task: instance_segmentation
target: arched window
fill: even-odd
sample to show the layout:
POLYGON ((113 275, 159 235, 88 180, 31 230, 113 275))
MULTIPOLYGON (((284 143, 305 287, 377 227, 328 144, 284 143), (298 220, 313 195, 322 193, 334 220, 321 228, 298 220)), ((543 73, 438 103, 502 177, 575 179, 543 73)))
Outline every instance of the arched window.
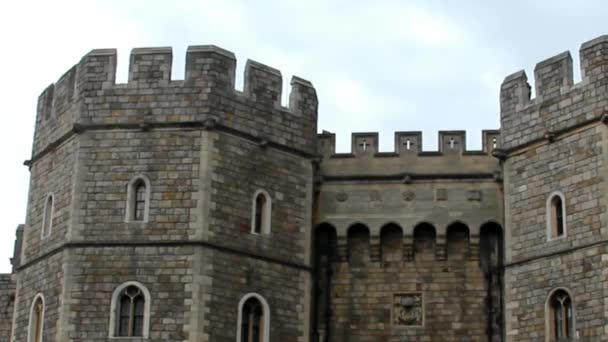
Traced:
POLYGON ((41 237, 44 238, 50 236, 52 228, 53 217, 54 211, 54 196, 50 193, 46 198, 44 207, 42 224, 41 237))
POLYGON ((237 342, 269 342, 270 320, 270 312, 269 307, 266 301, 261 295, 251 293, 242 298, 239 304, 239 308, 237 334, 237 342))
POLYGON ((127 193, 126 220, 128 222, 147 222, 149 214, 150 192, 150 183, 147 177, 142 175, 138 175, 131 180, 128 185, 127 193))
POLYGON ((30 314, 28 332, 28 342, 42 342, 44 322, 44 315, 45 307, 44 298, 42 294, 37 294, 34 299, 31 306, 30 310, 30 314))
POLYGON ((353 266, 360 266, 370 261, 370 233, 368 227, 362 224, 358 223, 350 226, 347 232, 348 256, 349 263, 353 266))
POLYGON ((381 261, 386 262, 401 261, 403 257, 403 252, 402 248, 403 244, 403 232, 400 226, 394 223, 390 223, 385 225, 381 228, 381 261))
POLYGON ((462 261, 467 259, 469 250, 469 231, 468 227, 464 224, 460 222, 456 222, 447 227, 447 260, 455 260, 462 261))
POLYGON ((127 282, 118 287, 114 292, 112 298, 111 308, 110 337, 142 337, 147 338, 149 330, 150 304, 150 296, 149 292, 142 284, 135 282, 127 282))
POLYGON ((549 297, 546 306, 547 315, 546 319, 547 333, 547 341, 555 342, 564 341, 570 341, 575 335, 575 324, 574 309, 572 299, 569 293, 563 289, 555 289, 549 297))
POLYGON ((141 180, 139 180, 135 185, 134 216, 134 220, 140 221, 144 221, 144 217, 146 198, 145 199, 146 188, 145 183, 141 180))
POLYGON ((269 234, 271 229, 271 199, 269 194, 263 190, 259 190, 255 192, 253 199, 252 209, 251 232, 255 234, 269 234))
POLYGON ((436 232, 434 226, 428 223, 419 223, 415 228, 413 234, 414 253, 414 257, 416 261, 431 261, 435 259, 435 254, 436 232))
POLYGON ((566 221, 565 200, 564 195, 560 192, 553 192, 549 197, 547 201, 547 232, 548 240, 564 237, 566 236, 566 221))

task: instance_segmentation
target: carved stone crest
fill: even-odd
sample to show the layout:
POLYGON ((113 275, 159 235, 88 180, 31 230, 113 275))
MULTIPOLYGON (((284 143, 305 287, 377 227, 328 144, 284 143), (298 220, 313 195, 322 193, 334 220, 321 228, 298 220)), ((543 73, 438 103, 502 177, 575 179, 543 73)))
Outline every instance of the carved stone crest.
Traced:
POLYGON ((337 201, 341 202, 345 202, 348 198, 348 194, 344 192, 340 192, 335 195, 337 201))
POLYGON ((467 190, 466 196, 467 200, 472 201, 481 201, 482 199, 482 192, 479 190, 469 190, 468 192, 467 190))
POLYGON ((402 197, 404 201, 409 202, 414 200, 415 198, 415 192, 413 191, 405 191, 402 193, 402 197))
POLYGON ((394 295, 393 310, 393 325, 402 327, 413 326, 423 326, 423 304, 422 293, 403 293, 394 295))
POLYGON ((446 201, 448 198, 448 194, 447 189, 436 189, 436 200, 439 201, 446 201))

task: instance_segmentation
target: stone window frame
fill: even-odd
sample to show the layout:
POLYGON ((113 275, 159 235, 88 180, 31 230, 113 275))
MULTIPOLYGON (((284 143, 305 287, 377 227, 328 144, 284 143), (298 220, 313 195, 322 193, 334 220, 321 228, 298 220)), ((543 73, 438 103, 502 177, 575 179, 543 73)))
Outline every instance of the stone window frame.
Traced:
POLYGON ((41 235, 41 239, 46 239, 51 235, 53 226, 53 220, 55 208, 55 195, 52 193, 48 193, 45 197, 43 210, 42 214, 41 235), (49 221, 48 223, 47 220, 48 216, 49 221), (50 202, 50 208, 48 207, 50 202), (48 215, 47 214, 48 211, 48 215))
POLYGON ((559 240, 563 239, 567 237, 567 222, 566 203, 566 199, 562 191, 553 191, 548 195, 546 203, 546 235, 547 241, 552 241, 559 240), (562 235, 558 235, 554 234, 554 230, 556 223, 553 213, 553 201, 556 196, 560 198, 561 201, 563 233, 562 235))
POLYGON ((29 316, 28 327, 27 342, 43 342, 44 328, 45 316, 46 302, 43 293, 37 293, 34 298, 30 306, 30 312, 29 316), (35 336, 32 336, 32 332, 33 326, 32 326, 34 315, 34 309, 39 300, 42 302, 42 310, 41 314, 39 318, 40 322, 40 333, 41 331, 40 337, 38 341, 35 340, 35 336))
POLYGON ((137 281, 128 281, 118 286, 114 291, 112 295, 110 309, 109 338, 114 339, 134 340, 135 339, 146 339, 149 337, 151 304, 151 296, 149 290, 141 283, 137 281), (144 319, 142 332, 142 336, 134 336, 130 337, 126 336, 117 336, 117 316, 119 305, 120 294, 129 286, 134 286, 140 289, 144 296, 144 319))
POLYGON ((578 339, 578 333, 576 327, 576 302, 573 295, 571 290, 567 288, 563 287, 556 287, 549 292, 546 298, 545 303, 545 342, 554 342, 555 338, 553 335, 554 323, 552 322, 553 316, 551 305, 551 301, 553 297, 558 291, 562 291, 566 293, 570 299, 572 314, 572 320, 571 324, 573 339, 578 339))
POLYGON ((271 233, 272 204, 272 199, 269 193, 263 189, 259 189, 254 192, 252 199, 251 208, 251 226, 250 230, 251 234, 258 235, 267 235, 271 233), (257 199, 259 195, 263 196, 266 202, 262 210, 261 216, 261 226, 260 233, 256 232, 256 226, 257 204, 257 199))
POLYGON ((144 174, 140 174, 133 177, 129 182, 127 186, 127 196, 125 216, 125 222, 130 223, 147 223, 149 220, 150 203, 151 195, 151 183, 148 177, 144 174), (136 188, 135 188, 139 181, 143 181, 145 186, 145 197, 144 212, 144 216, 143 220, 135 220, 135 203, 137 199, 136 196, 136 188))
POLYGON ((392 328, 399 329, 424 329, 426 325, 426 306, 425 291, 410 291, 408 292, 396 292, 392 294, 391 298, 390 323, 392 328), (394 316, 394 310, 393 308, 395 297, 399 295, 417 295, 417 294, 421 295, 422 307, 422 325, 401 326, 394 324, 395 317, 394 316))
POLYGON ((241 331, 243 308, 244 305, 249 299, 254 298, 258 300, 262 304, 264 321, 263 322, 263 327, 262 342, 269 342, 270 338, 270 332, 271 314, 270 307, 268 303, 264 297, 258 293, 253 292, 244 295, 239 302, 238 307, 237 332, 237 337, 236 341, 241 342, 241 331))

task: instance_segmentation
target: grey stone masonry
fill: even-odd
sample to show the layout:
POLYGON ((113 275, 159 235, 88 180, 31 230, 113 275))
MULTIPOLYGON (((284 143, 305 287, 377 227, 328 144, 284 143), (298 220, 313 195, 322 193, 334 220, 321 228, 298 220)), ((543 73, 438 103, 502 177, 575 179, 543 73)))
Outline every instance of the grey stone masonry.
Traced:
POLYGON ((504 178, 505 227, 506 237, 505 304, 506 341, 548 341, 552 340, 549 295, 559 288, 569 292, 573 305, 573 339, 584 341, 608 341, 608 186, 608 130, 606 126, 608 109, 608 35, 583 44, 580 50, 582 81, 574 85, 572 78, 572 58, 567 52, 538 63, 535 69, 536 98, 531 99, 525 73, 519 72, 506 78, 501 87, 501 131, 504 178), (551 224, 552 218, 550 197, 555 194, 562 196, 564 211, 564 234, 558 237, 552 235, 551 224))
POLYGON ((282 72, 252 60, 245 63, 243 91, 235 90, 236 59, 233 53, 211 45, 188 47, 184 80, 172 79, 173 53, 170 47, 138 48, 131 51, 128 82, 116 84, 116 49, 92 50, 39 96, 32 153, 27 163, 31 175, 25 223, 17 228, 12 274, 0 276, 0 342, 31 342, 39 326, 42 342, 105 342, 122 340, 136 342, 234 342, 260 335, 256 342, 318 342, 434 341, 451 342, 554 342, 562 332, 568 341, 608 342, 608 35, 583 44, 580 50, 582 81, 574 84, 572 58, 568 51, 538 63, 534 71, 535 99, 523 70, 506 77, 500 89, 500 130, 484 130, 481 151, 468 150, 465 130, 439 131, 437 151, 423 151, 421 131, 396 131, 393 152, 380 152, 378 132, 353 132, 350 153, 336 153, 334 133, 317 133, 317 92, 309 81, 293 76, 289 95, 284 93, 282 72), (41 316, 43 325, 32 324, 41 316))
POLYGON ((11 274, 0 274, 0 342, 9 342, 12 325, 13 310, 15 297, 15 284, 11 274))
POLYGON ((310 329, 306 319, 310 311, 310 232, 313 168, 311 161, 316 155, 317 97, 311 82, 293 76, 288 108, 281 105, 282 77, 278 70, 250 60, 245 67, 245 91, 234 90, 236 61, 232 53, 213 46, 195 46, 187 49, 185 81, 171 80, 171 48, 134 48, 130 60, 128 84, 115 84, 116 50, 93 50, 40 96, 32 156, 27 163, 31 172, 30 196, 23 242, 15 273, 17 292, 12 341, 27 341, 31 305, 36 295, 45 298, 44 341, 106 341, 112 337, 111 297, 119 285, 135 281, 150 291, 150 321, 147 341, 217 341, 235 338, 239 300, 249 293, 262 294, 271 306, 272 340, 307 342, 310 329), (254 195, 263 189, 272 208, 268 234, 252 234, 254 195), (131 219, 129 189, 134 179, 147 180, 145 219, 131 219), (43 227, 50 227, 50 234, 43 233, 43 227), (51 211, 49 197, 53 198, 51 211))

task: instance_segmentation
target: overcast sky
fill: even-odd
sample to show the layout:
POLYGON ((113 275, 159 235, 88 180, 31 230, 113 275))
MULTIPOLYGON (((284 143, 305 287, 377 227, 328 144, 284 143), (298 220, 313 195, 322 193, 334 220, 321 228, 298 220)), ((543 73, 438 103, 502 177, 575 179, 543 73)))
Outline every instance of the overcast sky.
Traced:
POLYGON ((525 68, 530 78, 535 63, 569 49, 575 60, 575 78, 579 78, 578 49, 581 43, 608 32, 608 4, 606 0, 586 1, 582 0, 490 1, 410 1, 302 0, 132 1, 21 1, 3 2, 0 17, 1 68, 0 95, 3 124, 0 145, 3 163, 1 182, 0 272, 9 272, 16 225, 25 222, 29 172, 22 162, 30 157, 37 97, 44 88, 56 80, 92 48, 117 48, 119 56, 118 81, 126 81, 130 48, 172 45, 174 54, 173 79, 183 79, 185 52, 188 45, 214 44, 234 52, 238 59, 237 88, 242 88, 242 71, 247 58, 281 69, 286 86, 292 74, 313 81, 319 96, 319 129, 337 133, 338 152, 349 151, 351 131, 379 131, 381 150, 392 151, 393 131, 418 130, 424 131, 424 150, 434 150, 437 144, 437 130, 466 129, 468 149, 480 149, 482 129, 499 128, 498 89, 504 76, 525 68))

